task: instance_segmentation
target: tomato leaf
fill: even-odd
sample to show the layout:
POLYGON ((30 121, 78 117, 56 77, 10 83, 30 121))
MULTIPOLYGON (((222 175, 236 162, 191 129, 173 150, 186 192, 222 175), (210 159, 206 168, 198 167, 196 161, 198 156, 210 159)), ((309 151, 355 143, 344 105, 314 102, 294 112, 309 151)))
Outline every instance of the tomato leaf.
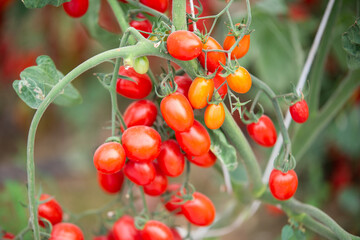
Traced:
POLYGON ((26 8, 41 8, 47 5, 52 5, 58 7, 64 3, 64 2, 68 2, 70 0, 23 0, 23 2, 26 8))
MULTIPOLYGON (((50 91, 64 76, 61 72, 57 70, 53 62, 50 57, 46 56, 39 56, 36 61, 38 66, 32 66, 27 68, 21 72, 20 76, 21 80, 15 80, 13 83, 13 87, 16 92, 23 101, 30 107, 36 110, 44 100, 47 95, 50 91)), ((81 103, 82 99, 80 93, 70 84, 65 87, 65 88, 58 96, 54 101, 55 104, 65 106, 69 106, 75 104, 81 103)))
POLYGON ((289 225, 285 225, 282 229, 281 236, 281 240, 289 240, 294 236, 294 232, 291 226, 289 225))
POLYGON ((360 67, 360 18, 358 18, 355 22, 347 31, 347 32, 343 33, 342 37, 342 41, 343 47, 347 54, 347 63, 349 68, 351 69, 355 69, 360 67))

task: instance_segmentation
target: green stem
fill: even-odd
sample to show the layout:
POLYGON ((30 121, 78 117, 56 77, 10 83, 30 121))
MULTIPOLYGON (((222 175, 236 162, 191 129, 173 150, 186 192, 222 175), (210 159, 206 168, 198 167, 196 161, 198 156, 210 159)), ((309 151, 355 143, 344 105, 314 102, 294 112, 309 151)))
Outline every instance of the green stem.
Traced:
POLYGON ((150 212, 148 208, 146 200, 144 191, 143 187, 140 187, 141 196, 143 204, 144 210, 148 218, 151 218, 150 212))
POLYGON ((107 0, 112 9, 122 31, 123 32, 125 32, 129 27, 129 26, 128 22, 127 22, 123 11, 117 0, 107 0))
POLYGON ((172 14, 173 20, 173 25, 174 25, 176 30, 187 30, 186 13, 186 0, 173 0, 172 14))

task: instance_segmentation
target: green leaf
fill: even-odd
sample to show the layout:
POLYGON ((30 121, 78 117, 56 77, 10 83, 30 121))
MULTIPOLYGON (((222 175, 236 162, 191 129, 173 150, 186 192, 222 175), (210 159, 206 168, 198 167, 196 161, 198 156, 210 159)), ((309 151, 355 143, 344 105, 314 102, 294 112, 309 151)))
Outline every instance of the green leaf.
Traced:
POLYGON ((294 232, 291 226, 289 225, 285 225, 282 229, 281 236, 281 240, 289 240, 294 236, 294 232))
POLYGON ((360 18, 358 18, 355 22, 342 36, 342 43, 343 47, 347 54, 347 63, 349 68, 351 69, 355 69, 360 67, 360 21, 359 23, 360 18))
POLYGON ((299 229, 296 229, 294 232, 294 233, 296 240, 305 240, 306 238, 306 236, 304 232, 299 229))
POLYGON ((58 7, 64 3, 64 2, 68 2, 70 0, 23 0, 23 2, 26 8, 41 8, 47 5, 52 5, 58 7))
MULTIPOLYGON (((34 66, 26 68, 20 75, 21 80, 15 80, 13 83, 13 87, 16 92, 19 96, 28 106, 32 108, 37 109, 44 100, 47 95, 50 91, 64 76, 61 72, 57 70, 53 62, 50 57, 46 56, 39 56, 36 61, 38 66, 34 66)), ((68 106, 76 104, 81 103, 82 99, 79 92, 70 84, 65 87, 65 88, 59 95, 53 103, 64 106, 68 106)))

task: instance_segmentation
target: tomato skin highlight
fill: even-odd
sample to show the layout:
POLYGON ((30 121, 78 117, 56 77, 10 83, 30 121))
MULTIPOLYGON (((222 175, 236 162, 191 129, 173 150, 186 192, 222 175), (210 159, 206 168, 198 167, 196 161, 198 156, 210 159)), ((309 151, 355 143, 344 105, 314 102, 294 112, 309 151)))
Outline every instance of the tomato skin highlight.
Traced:
POLYGON ((140 230, 136 229, 133 217, 132 217, 128 215, 124 215, 118 219, 114 224, 112 230, 115 240, 141 240, 140 230))
POLYGON ((173 32, 168 36, 167 43, 167 49, 170 55, 175 58, 179 60, 186 61, 192 60, 196 58, 201 54, 202 50, 202 43, 199 37, 198 37, 193 33, 189 31, 184 30, 180 30, 178 31, 173 32))
POLYGON ((199 156, 192 156, 188 155, 187 157, 190 162, 200 167, 204 167, 205 168, 210 167, 214 165, 217 159, 217 158, 212 151, 209 150, 208 152, 203 155, 199 156))
MULTIPOLYGON (((39 218, 44 218, 48 220, 52 225, 54 225, 61 222, 63 217, 63 211, 59 203, 58 203, 54 198, 44 203, 39 204, 38 209, 38 214, 39 218)), ((40 201, 43 201, 47 199, 51 198, 51 196, 47 194, 41 194, 40 199, 40 201)), ((45 227, 45 222, 39 219, 39 225, 43 227, 45 227)))
POLYGON ((163 142, 157 159, 159 167, 164 174, 171 177, 175 177, 179 176, 183 173, 184 169, 185 163, 184 155, 181 152, 180 147, 176 141, 172 139, 170 139, 163 142))
POLYGON ((188 92, 192 81, 189 77, 185 76, 175 76, 174 80, 178 87, 176 91, 177 92, 184 95, 186 97, 188 96, 188 92))
POLYGON ((241 67, 239 67, 235 72, 234 74, 231 74, 226 77, 227 83, 230 88, 234 91, 238 93, 246 93, 250 90, 252 83, 251 77, 247 70, 245 68, 241 67))
POLYGON ((147 195, 154 196, 158 196, 162 194, 166 191, 168 183, 168 180, 166 176, 162 173, 157 164, 154 164, 156 171, 156 175, 153 181, 148 184, 143 186, 144 190, 144 191, 147 195))
MULTIPOLYGON (((151 33, 152 31, 152 26, 151 22, 147 19, 146 19, 144 15, 140 14, 139 13, 136 17, 144 20, 134 20, 130 21, 129 25, 132 27, 133 27, 138 30, 151 33)), ((149 34, 141 32, 139 33, 146 38, 150 37, 149 36, 149 34)))
POLYGON ((189 89, 188 96, 188 98, 193 108, 198 109, 204 108, 204 107, 208 105, 208 101, 212 101, 211 100, 214 90, 214 83, 212 79, 207 79, 199 77, 198 77, 196 78, 195 78, 191 85, 189 89))
POLYGON ((213 104, 208 105, 205 111, 204 118, 206 126, 210 129, 217 129, 221 127, 225 119, 225 110, 222 102, 218 104, 219 105, 213 104))
POLYGON ((120 143, 114 142, 107 142, 109 143, 105 143, 98 147, 94 154, 93 160, 95 168, 100 172, 106 174, 112 174, 117 172, 121 170, 123 167, 125 163, 125 157, 126 159, 125 152, 123 147, 120 143))
POLYGON ((188 131, 193 124, 194 120, 194 115, 193 110, 189 102, 185 96, 179 93, 174 93, 169 95, 162 99, 160 106, 161 113, 165 121, 168 125, 171 128, 175 131, 188 131))
POLYGON ((169 2, 168 4, 168 1, 170 0, 140 0, 141 3, 160 12, 164 13, 167 10, 169 2))
POLYGON ((132 78, 134 82, 124 79, 118 78, 117 81, 116 89, 117 93, 125 97, 132 99, 141 99, 147 97, 150 93, 152 89, 152 84, 151 80, 148 75, 144 74, 140 74, 135 71, 134 68, 121 66, 119 70, 119 75, 126 76, 132 78))
POLYGON ((221 88, 217 91, 221 97, 223 99, 224 99, 228 92, 227 84, 223 82, 227 81, 226 80, 225 78, 220 76, 218 72, 213 79, 214 84, 214 88, 217 89, 221 86, 221 88))
POLYGON ((252 123, 248 125, 247 126, 247 130, 251 138, 257 143, 262 146, 267 147, 271 147, 276 143, 277 137, 277 133, 274 125, 272 121, 268 116, 264 115, 262 115, 259 119, 257 123, 252 123))
POLYGON ((124 168, 124 172, 127 178, 131 181, 138 185, 143 186, 149 184, 154 180, 156 175, 156 171, 155 168, 151 162, 150 163, 146 162, 142 163, 132 162, 134 161, 128 161, 125 166, 124 168))
POLYGON ((124 121, 127 127, 137 126, 139 125, 152 126, 156 119, 158 110, 157 109, 156 105, 152 102, 148 100, 140 100, 130 104, 125 111, 123 117, 124 117, 124 121))
MULTIPOLYGON (((211 72, 215 72, 218 68, 219 73, 223 68, 220 63, 224 65, 226 64, 226 56, 224 52, 207 52, 207 60, 206 64, 207 70, 211 72)), ((222 46, 213 38, 209 36, 205 43, 202 45, 202 49, 207 50, 223 50, 222 46)), ((205 68, 205 52, 201 52, 201 54, 197 57, 200 62, 203 68, 205 68)))
POLYGON ((145 225, 142 231, 141 232, 141 236, 143 240, 174 240, 173 234, 172 233, 169 227, 168 227, 164 224, 161 222, 154 220, 149 220, 145 225))
POLYGON ((119 172, 112 174, 104 174, 100 172, 97 173, 98 181, 98 182, 100 186, 106 193, 113 194, 118 193, 122 188, 122 187, 124 180, 124 175, 123 171, 119 171, 119 172))
POLYGON ((274 169, 273 169, 270 175, 269 182, 270 191, 274 197, 275 198, 282 201, 290 199, 295 193, 297 189, 298 184, 298 180, 296 172, 293 170, 291 170, 286 173, 281 172, 280 170, 274 169))
POLYGON ((122 136, 122 141, 125 152, 127 157, 131 160, 137 162, 149 162, 154 160, 158 155, 160 151, 161 141, 161 137, 159 133, 151 127, 145 126, 134 126, 125 130, 122 136))
POLYGON ((290 106, 289 110, 293 120, 298 123, 302 123, 306 122, 309 116, 309 111, 307 103, 305 100, 300 100, 302 101, 297 102, 291 106, 290 106))
POLYGON ((71 0, 71 1, 63 3, 63 7, 65 11, 70 17, 77 18, 81 17, 87 12, 89 4, 89 0, 71 0))
MULTIPOLYGON (((231 59, 233 60, 241 58, 246 55, 249 49, 250 45, 250 35, 248 34, 249 35, 244 35, 242 39, 241 39, 239 43, 234 49, 231 53, 231 59)), ((229 50, 236 42, 236 40, 234 36, 227 36, 224 41, 223 45, 225 50, 229 50)))
POLYGON ((63 239, 70 240, 84 240, 84 237, 82 232, 81 229, 77 226, 71 223, 59 223, 55 225, 54 225, 52 229, 51 235, 49 240, 65 240, 63 239))
POLYGON ((197 226, 208 226, 214 221, 216 212, 214 205, 208 197, 196 191, 193 195, 193 200, 188 201, 181 206, 184 215, 190 223, 191 223, 197 226))
POLYGON ((181 148, 188 154, 194 156, 199 156, 204 154, 208 152, 209 151, 211 142, 210 137, 206 129, 202 124, 195 120, 193 125, 188 131, 184 132, 175 132, 175 136, 181 148))

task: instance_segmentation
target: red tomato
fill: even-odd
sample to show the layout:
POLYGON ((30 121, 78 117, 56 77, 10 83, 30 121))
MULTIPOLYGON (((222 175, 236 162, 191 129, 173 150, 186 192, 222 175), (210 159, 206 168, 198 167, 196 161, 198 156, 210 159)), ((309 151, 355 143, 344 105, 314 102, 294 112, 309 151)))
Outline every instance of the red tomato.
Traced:
MULTIPOLYGON (((226 56, 224 52, 207 52, 206 60, 207 58, 206 64, 207 70, 211 72, 215 72, 218 68, 219 73, 223 68, 220 64, 221 62, 224 66, 226 63, 226 56)), ((207 50, 223 50, 222 46, 213 38, 209 36, 205 43, 202 45, 202 49, 207 50)), ((201 53, 198 57, 198 59, 203 67, 205 68, 205 52, 201 52, 201 53)))
POLYGON ((198 109, 200 109, 206 106, 211 99, 214 91, 214 83, 212 79, 207 79, 199 77, 195 78, 191 85, 189 89, 188 96, 188 98, 193 108, 198 109))
POLYGON ((141 240, 141 238, 140 231, 136 229, 135 225, 134 220, 131 216, 127 215, 124 215, 120 218, 114 223, 112 231, 116 240, 141 240))
POLYGON ((180 147, 176 141, 171 139, 170 139, 163 142, 157 160, 160 168, 163 173, 168 176, 172 177, 176 177, 181 175, 184 169, 184 167, 185 161, 184 156, 181 152, 180 147))
POLYGON ((2 234, 2 239, 14 239, 16 236, 14 234, 2 231, 4 232, 2 232, 3 236, 2 234))
POLYGON ((117 172, 121 170, 123 167, 125 163, 125 157, 126 159, 125 152, 123 147, 120 143, 114 142, 107 142, 109 143, 105 143, 98 147, 94 154, 93 161, 96 169, 102 173, 107 174, 112 174, 117 172))
POLYGON ((107 239, 108 240, 116 240, 113 230, 111 230, 108 232, 107 239))
POLYGON ((124 149, 128 158, 133 161, 138 162, 149 162, 154 160, 158 155, 160 151, 161 141, 161 137, 159 133, 151 127, 145 126, 133 126, 124 131, 122 137, 122 141, 124 149))
MULTIPOLYGON (((147 19, 146 19, 144 15, 139 13, 136 17, 137 18, 142 19, 144 20, 134 20, 130 21, 129 25, 132 27, 133 27, 138 30, 151 33, 152 31, 152 26, 151 22, 147 19)), ((146 39, 149 35, 150 34, 140 32, 146 39)))
POLYGON ((180 191, 181 185, 179 184, 171 184, 169 185, 168 186, 167 191, 170 196, 171 193, 171 197, 169 197, 169 199, 162 198, 161 200, 164 204, 164 207, 170 212, 172 212, 178 215, 182 214, 181 205, 177 203, 179 203, 183 201, 183 200, 176 196, 181 196, 180 191))
POLYGON ((188 131, 184 132, 175 132, 175 135, 178 142, 181 148, 188 154, 194 156, 199 156, 204 154, 208 152, 209 151, 211 142, 210 137, 206 129, 202 124, 195 120, 193 125, 188 131))
POLYGON ((164 13, 167 10, 168 6, 168 0, 140 0, 141 3, 160 12, 164 13))
POLYGON ((112 9, 107 0, 101 0, 100 10, 99 11, 98 22, 99 26, 110 32, 117 34, 121 34, 121 30, 116 18, 116 17, 112 9))
POLYGON ((298 180, 296 172, 293 170, 291 170, 286 173, 281 172, 280 170, 274 169, 273 169, 270 175, 269 182, 270 191, 275 198, 279 200, 287 200, 291 198, 295 193, 297 189, 298 184, 298 180))
POLYGON ((217 89, 221 86, 221 88, 217 91, 221 97, 223 99, 224 99, 228 91, 227 85, 228 84, 224 83, 226 79, 223 77, 218 74, 220 73, 217 73, 213 79, 214 84, 214 88, 217 89))
POLYGON ((150 162, 139 163, 131 161, 128 161, 125 166, 124 171, 125 174, 128 179, 138 185, 144 186, 150 183, 154 180, 156 175, 156 171, 152 163, 150 162))
POLYGON ((309 19, 310 17, 309 9, 304 5, 301 3, 292 3, 290 4, 289 5, 289 18, 294 21, 297 22, 303 22, 309 19))
POLYGON ((187 97, 190 86, 192 82, 192 81, 189 77, 185 76, 175 76, 174 80, 178 87, 176 91, 177 92, 181 94, 182 94, 187 97))
POLYGON ((119 172, 112 174, 104 174, 100 172, 98 172, 98 180, 99 184, 104 191, 110 194, 114 194, 119 192, 121 190, 124 180, 124 175, 123 171, 119 171, 119 172))
POLYGON ((238 93, 246 93, 250 90, 252 83, 251 77, 247 70, 245 68, 241 67, 239 67, 235 72, 235 73, 228 75, 226 78, 228 86, 234 91, 238 93))
POLYGON ((144 190, 144 191, 147 195, 154 196, 158 196, 162 194, 166 191, 168 183, 168 179, 167 178, 160 170, 157 165, 153 164, 155 165, 156 173, 156 175, 153 181, 152 182, 148 184, 143 186, 144 190))
POLYGON ((74 18, 78 18, 82 16, 87 12, 89 4, 89 0, 71 0, 71 1, 63 3, 63 7, 65 11, 69 16, 74 18))
POLYGON ((198 156, 193 157, 189 155, 186 157, 190 160, 189 161, 198 166, 203 167, 210 167, 214 165, 217 159, 217 157, 210 151, 209 151, 203 155, 199 156, 198 156))
POLYGON ((202 44, 200 38, 193 33, 189 31, 181 30, 173 32, 168 36, 167 43, 167 49, 170 55, 175 58, 179 60, 188 61, 196 58, 201 54, 202 50, 202 44))
POLYGON ((210 199, 206 196, 196 191, 193 195, 193 200, 188 201, 181 206, 184 215, 190 223, 191 223, 198 226, 207 226, 211 224, 214 220, 216 211, 214 206, 210 199))
POLYGON ((133 68, 121 66, 119 70, 119 75, 120 75, 132 78, 133 82, 129 80, 118 78, 117 80, 117 84, 116 89, 117 93, 125 97, 133 99, 140 99, 144 98, 148 96, 152 89, 152 84, 151 80, 148 75, 144 74, 140 74, 136 72, 133 68))
POLYGON ((81 229, 77 226, 71 223, 59 223, 55 225, 54 225, 52 229, 51 235, 49 240, 65 240, 63 239, 70 240, 84 240, 84 237, 82 232, 81 229))
POLYGON ((173 235, 169 227, 168 227, 164 224, 158 221, 154 220, 149 220, 145 225, 142 231, 141 230, 141 235, 143 240, 174 240, 173 235))
POLYGON ((194 120, 194 115, 193 110, 189 102, 185 96, 179 93, 174 93, 167 96, 161 101, 160 108, 163 117, 165 121, 168 125, 171 128, 175 131, 188 131, 193 124, 194 120))
MULTIPOLYGON (((231 53, 231 58, 232 60, 241 58, 244 56, 245 56, 249 49, 250 45, 250 35, 244 35, 242 39, 241 39, 239 43, 234 49, 231 53)), ((229 50, 236 42, 236 40, 234 36, 227 36, 224 41, 223 45, 225 50, 229 50)))
POLYGON ((290 113, 294 121, 298 123, 303 123, 307 120, 309 115, 309 111, 307 103, 305 100, 300 100, 302 101, 297 102, 291 106, 290 105, 289 111, 290 109, 290 113))
MULTIPOLYGON (((196 22, 196 26, 198 30, 202 33, 209 32, 213 23, 213 19, 209 18, 211 19, 201 19, 196 22)), ((200 0, 201 3, 203 7, 203 10, 199 17, 203 17, 213 15, 212 13, 215 12, 210 9, 212 5, 216 5, 211 2, 213 0, 200 0)), ((191 8, 190 3, 189 1, 185 1, 187 2, 186 7, 186 12, 190 14, 191 12, 191 8)), ((192 24, 189 24, 188 26, 188 30, 193 32, 194 31, 194 27, 191 20, 187 21, 192 24)), ((198 1, 193 1, 194 5, 194 12, 196 15, 198 12, 197 8, 195 6, 199 6, 199 5, 198 1)))
MULTIPOLYGON (((62 221, 63 213, 62 209, 60 205, 55 199, 52 199, 44 203, 39 204, 38 209, 39 222, 40 226, 45 227, 45 222, 40 219, 42 218, 46 219, 53 225, 54 225, 61 222, 62 221)), ((41 194, 40 199, 40 201, 44 201, 47 199, 51 198, 51 196, 47 194, 41 194)))
POLYGON ((274 205, 266 204, 265 203, 265 207, 267 211, 267 212, 274 216, 277 216, 284 215, 284 213, 281 208, 278 207, 274 205))
POLYGON ((218 104, 212 104, 208 105, 205 111, 204 118, 206 126, 210 129, 217 129, 221 127, 225 119, 225 110, 222 102, 218 104))
POLYGON ((140 100, 130 104, 125 111, 123 116, 124 118, 125 123, 127 127, 137 126, 139 125, 152 126, 156 119, 157 115, 157 109, 156 105, 152 102, 148 100, 140 100))
POLYGON ((258 121, 258 122, 247 125, 247 130, 251 138, 257 143, 265 147, 271 147, 276 143, 277 137, 277 133, 274 125, 272 121, 268 116, 264 115, 262 115, 258 121))
POLYGON ((182 238, 176 229, 177 228, 172 228, 170 229, 173 235, 174 239, 175 240, 182 240, 182 238))

